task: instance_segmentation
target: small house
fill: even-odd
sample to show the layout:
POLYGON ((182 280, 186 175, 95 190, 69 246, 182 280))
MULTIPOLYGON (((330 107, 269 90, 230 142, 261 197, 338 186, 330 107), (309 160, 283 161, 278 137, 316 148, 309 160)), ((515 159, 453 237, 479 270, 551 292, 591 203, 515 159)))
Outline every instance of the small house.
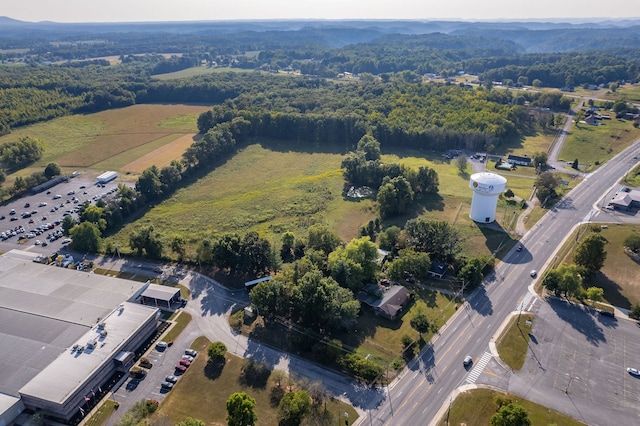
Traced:
POLYGON ((398 318, 403 309, 406 305, 409 299, 411 293, 406 287, 398 285, 393 285, 385 289, 375 284, 369 284, 358 293, 357 298, 363 304, 372 308, 375 314, 391 320, 398 318))
POLYGON ((526 157, 514 155, 509 155, 507 159, 507 162, 513 165, 526 166, 531 166, 532 160, 530 157, 526 157))
POLYGON ((435 262, 436 261, 432 262, 431 266, 428 272, 432 277, 442 279, 446 275, 448 268, 448 264, 445 263, 435 262))

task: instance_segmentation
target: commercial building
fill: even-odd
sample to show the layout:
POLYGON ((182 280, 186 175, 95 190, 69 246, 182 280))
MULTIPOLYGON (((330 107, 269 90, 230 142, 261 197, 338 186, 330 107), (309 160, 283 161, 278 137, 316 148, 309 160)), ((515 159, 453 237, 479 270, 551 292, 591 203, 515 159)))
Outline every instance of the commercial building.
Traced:
POLYGON ((98 183, 103 184, 107 183, 117 178, 118 174, 117 172, 113 171, 108 171, 98 176, 96 179, 98 183))
POLYGON ((129 368, 133 355, 125 356, 137 349, 156 332, 160 319, 158 309, 140 304, 137 300, 147 284, 32 262, 33 253, 14 250, 0 256, 0 425, 7 424, 24 409, 41 410, 45 415, 67 422, 87 409, 101 390, 106 390, 109 379, 129 368))

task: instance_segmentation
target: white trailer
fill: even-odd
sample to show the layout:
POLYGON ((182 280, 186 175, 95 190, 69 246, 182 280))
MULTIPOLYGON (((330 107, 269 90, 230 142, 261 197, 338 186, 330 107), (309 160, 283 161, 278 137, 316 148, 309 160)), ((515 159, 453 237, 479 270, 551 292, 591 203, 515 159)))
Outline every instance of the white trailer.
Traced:
POLYGON ((101 184, 104 184, 109 182, 117 178, 118 174, 117 172, 113 171, 108 171, 104 173, 97 177, 97 182, 101 184))

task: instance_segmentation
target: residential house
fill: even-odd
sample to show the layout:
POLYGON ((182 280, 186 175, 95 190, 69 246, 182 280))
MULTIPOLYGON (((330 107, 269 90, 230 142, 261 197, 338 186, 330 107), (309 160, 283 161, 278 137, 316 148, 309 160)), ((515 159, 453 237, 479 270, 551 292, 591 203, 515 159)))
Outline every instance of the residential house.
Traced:
POLYGON ((375 284, 368 284, 358 293, 357 298, 363 304, 372 308, 375 314, 391 320, 398 318, 409 300, 411 292, 406 287, 398 285, 393 285, 387 288, 383 288, 375 284))
POLYGON ((526 157, 513 155, 509 155, 507 159, 507 162, 513 165, 526 166, 531 166, 532 160, 530 157, 526 157))

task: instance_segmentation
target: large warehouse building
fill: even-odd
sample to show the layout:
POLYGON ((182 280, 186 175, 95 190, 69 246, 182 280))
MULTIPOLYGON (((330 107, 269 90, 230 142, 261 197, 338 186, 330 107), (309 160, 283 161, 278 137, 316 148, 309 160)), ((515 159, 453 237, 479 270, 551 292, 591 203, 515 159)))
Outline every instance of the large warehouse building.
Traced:
POLYGON ((159 324, 159 310, 139 303, 140 294, 147 288, 147 284, 68 269, 32 263, 33 254, 14 250, 0 257, 0 426, 8 425, 23 409, 40 410, 50 416, 67 422, 87 408, 87 401, 108 386, 108 380, 121 371, 127 371, 134 360, 133 352, 154 334, 159 324))

